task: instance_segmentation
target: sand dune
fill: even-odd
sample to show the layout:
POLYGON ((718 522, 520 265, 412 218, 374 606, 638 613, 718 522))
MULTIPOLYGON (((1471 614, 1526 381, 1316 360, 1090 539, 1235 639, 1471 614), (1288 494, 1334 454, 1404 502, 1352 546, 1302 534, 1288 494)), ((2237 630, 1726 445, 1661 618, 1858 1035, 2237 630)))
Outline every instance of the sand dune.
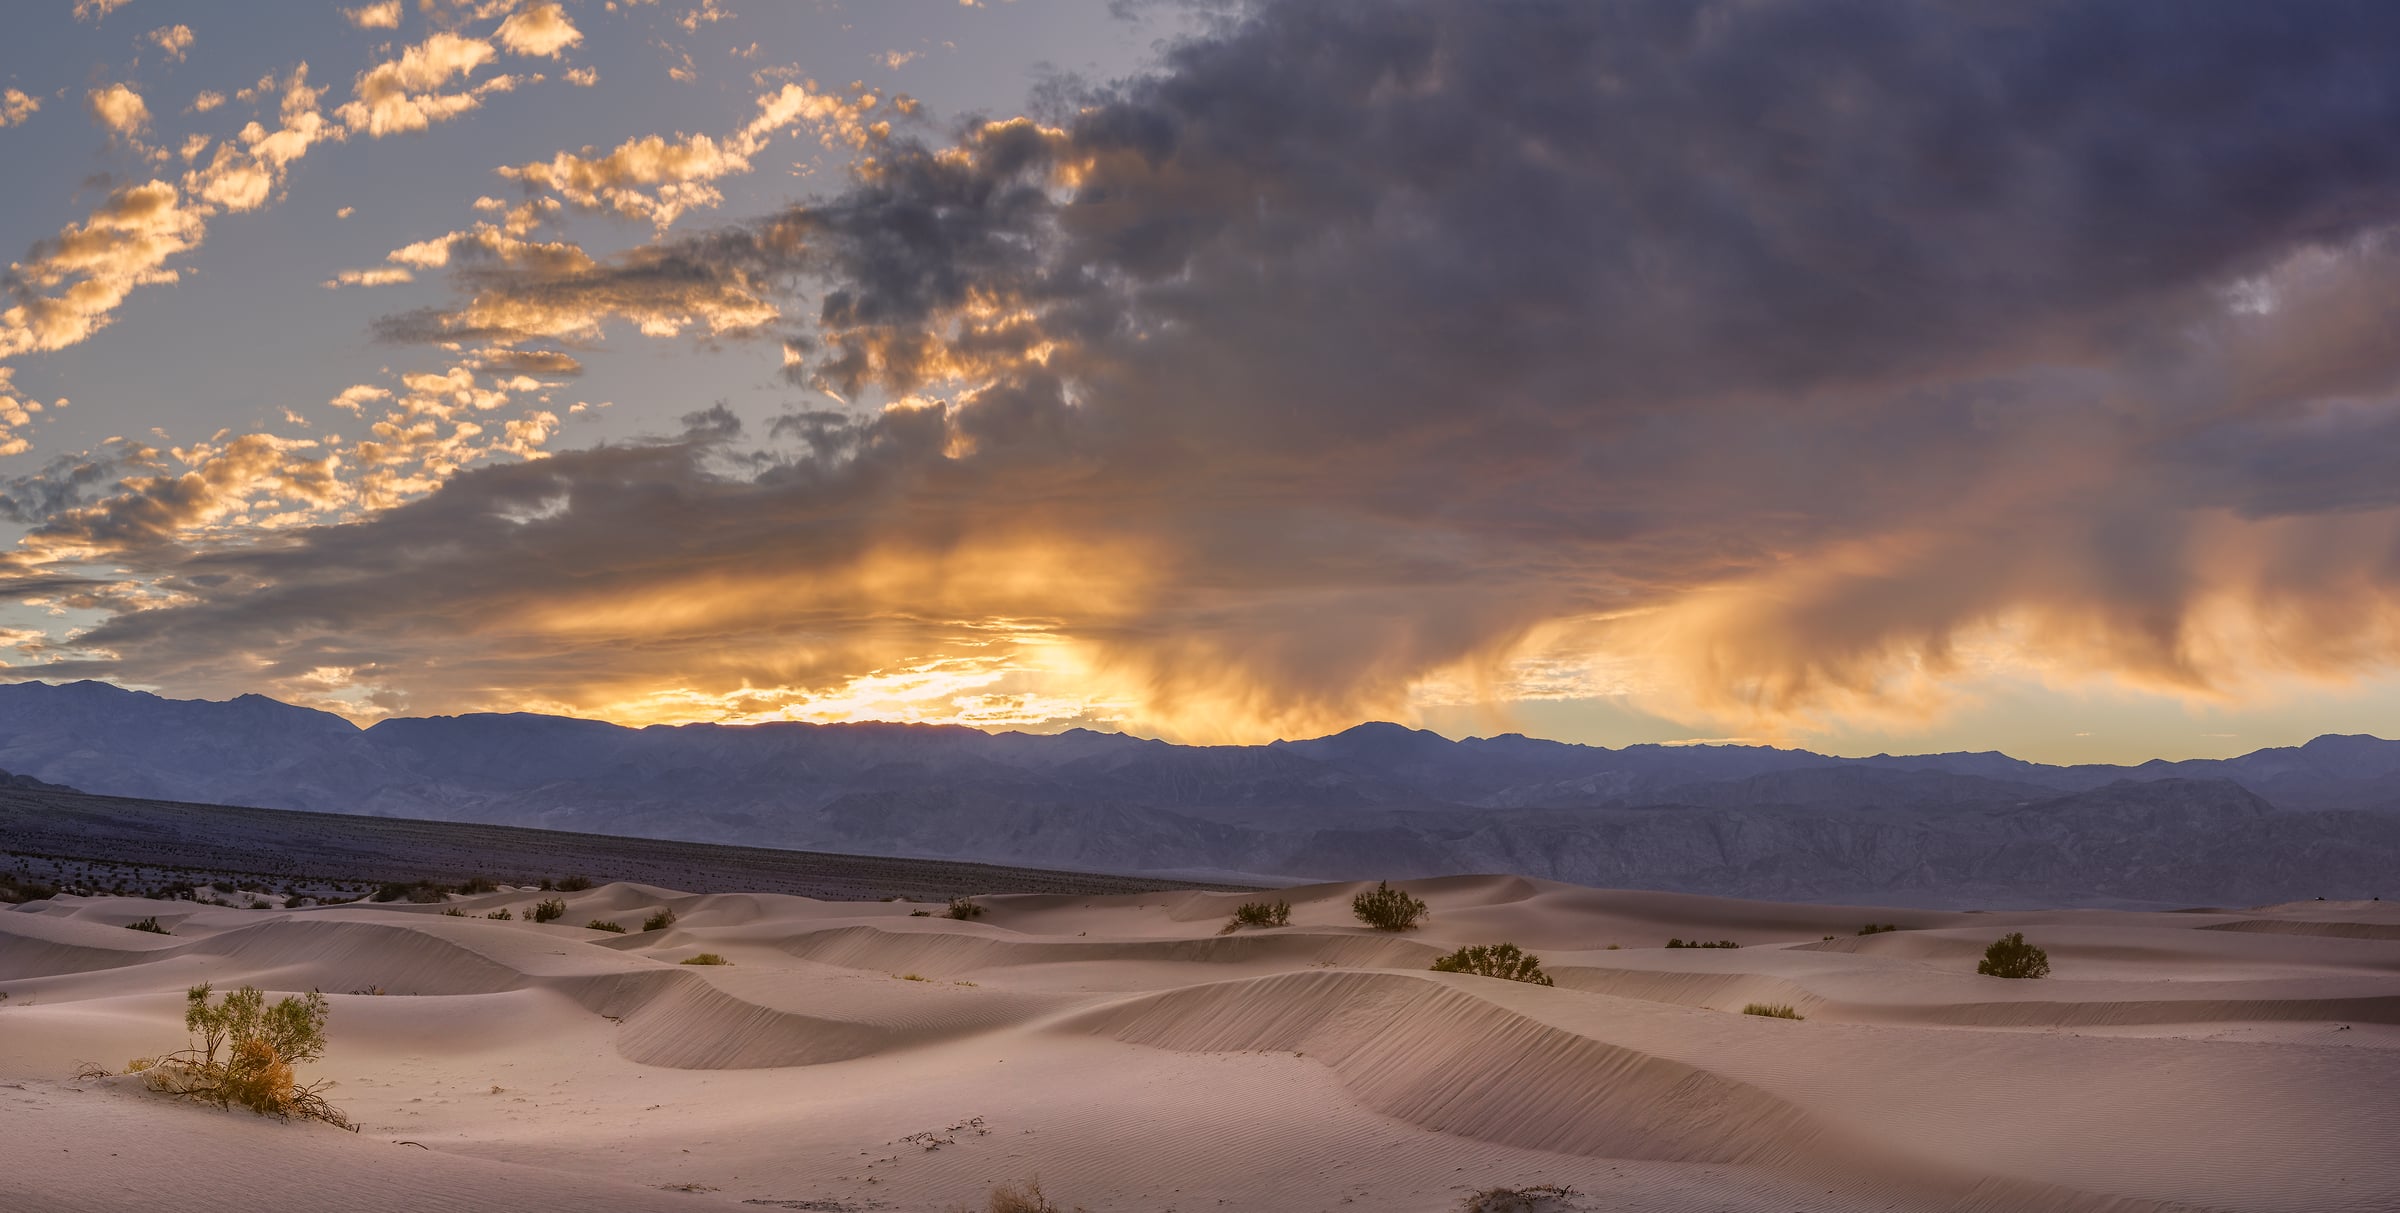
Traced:
POLYGON ((943 1209, 1038 1173, 1052 1194, 1090 1209, 1445 1209, 1484 1186, 1566 1183, 1587 1209, 2388 1210, 2399 1207, 2400 915, 2380 901, 2170 913, 1889 911, 1592 890, 1507 876, 1408 881, 1434 908, 1423 930, 1388 936, 1350 918, 1351 883, 1288 890, 1293 926, 1219 934, 1241 893, 990 896, 983 918, 956 922, 933 907, 611 885, 571 894, 559 923, 524 919, 538 892, 505 890, 434 905, 242 910, 133 899, 55 899, 0 916, 0 1137, 9 1160, 9 1195, 28 1209, 339 1207, 354 1209, 943 1209), (175 1104, 127 1079, 72 1081, 78 1058, 111 1065, 181 1043, 181 990, 199 980, 330 995, 332 1049, 309 1073, 331 1077, 360 1134, 175 1104), (1432 957, 1458 944, 1506 939, 1542 954, 1555 989, 1426 971, 1432 957), (1984 944, 2015 929, 2050 950, 2052 977, 2018 983, 1974 974, 1984 944), (1805 1022, 1742 1015, 1749 1002, 1791 1004, 1805 1022), (1668 937, 1738 940, 1740 949, 1663 949, 1668 937), (701 951, 728 957, 727 967, 680 964, 701 951), (661 908, 676 912, 671 928, 639 930, 661 908), (124 929, 154 915, 170 936, 124 929))

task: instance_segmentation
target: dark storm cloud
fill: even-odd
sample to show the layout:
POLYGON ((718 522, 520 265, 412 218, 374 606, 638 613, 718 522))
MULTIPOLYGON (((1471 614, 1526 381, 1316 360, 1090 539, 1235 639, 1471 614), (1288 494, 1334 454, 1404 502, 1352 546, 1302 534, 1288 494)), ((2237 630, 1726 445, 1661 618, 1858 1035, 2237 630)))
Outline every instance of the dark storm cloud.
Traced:
POLYGON ((486 646, 470 680, 419 683, 430 707, 533 683, 561 703, 603 661, 710 685, 833 678, 886 619, 885 653, 948 643, 961 620, 1039 615, 1089 648, 1091 665, 1158 719, 1299 727, 1383 709, 1429 670, 1499 659, 1548 626, 1605 616, 1583 642, 1652 660, 1660 698, 1719 715, 1924 706, 1893 674, 1947 678, 1962 634, 2005 621, 2028 653, 2194 689, 2264 666, 2388 662, 2390 637, 2360 623, 2310 642, 2273 619, 2380 618, 2400 577, 2386 476, 2399 354, 2384 233, 2400 214, 2400 10, 2384 4, 1351 4, 1260 4, 1167 51, 1157 72, 1076 96, 1057 121, 971 122, 946 144, 892 139, 842 192, 771 217, 594 261, 558 246, 458 243, 449 262, 463 302, 386 321, 388 340, 592 339, 613 319, 653 332, 782 339, 795 377, 857 399, 911 399, 879 414, 795 414, 768 427, 776 455, 730 460, 731 426, 711 419, 681 443, 585 452, 463 475, 431 499, 276 549, 191 556, 234 587, 106 623, 90 639, 149 677, 238 650, 274 664, 344 664, 280 636, 351 636, 396 683, 419 645, 486 646), (978 552, 1093 584, 995 588, 978 552), (699 645, 811 654, 694 674, 699 645), (620 617, 580 607, 596 592, 699 606, 620 617), (2310 560, 2269 558, 2315 528, 2343 537, 2310 560))

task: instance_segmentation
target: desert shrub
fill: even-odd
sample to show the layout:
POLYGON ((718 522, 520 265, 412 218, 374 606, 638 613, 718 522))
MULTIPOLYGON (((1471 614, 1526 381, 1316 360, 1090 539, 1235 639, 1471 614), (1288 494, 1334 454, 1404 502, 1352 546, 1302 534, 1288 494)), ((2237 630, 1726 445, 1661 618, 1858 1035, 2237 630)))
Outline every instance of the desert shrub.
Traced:
POLYGON ((351 1129, 351 1122, 322 1097, 326 1082, 299 1085, 293 1067, 322 1056, 329 1005, 322 993, 288 996, 270 1005, 260 991, 247 985, 212 1002, 212 986, 204 983, 188 989, 186 1023, 193 1042, 182 1051, 134 1063, 154 1089, 222 1107, 237 1105, 286 1120, 299 1115, 351 1129))
POLYGON ((593 882, 589 877, 581 875, 574 875, 558 881, 556 885, 556 890, 571 892, 584 891, 593 887, 593 882))
POLYGON ((717 966, 728 965, 732 963, 721 955, 711 952, 704 952, 679 962, 685 965, 717 966))
POLYGON ((1742 1013, 1748 1015, 1793 1020, 1801 1020, 1805 1018, 1788 1004, 1768 1004, 1755 1002, 1746 1004, 1742 1013))
POLYGON ((138 931, 163 935, 172 935, 171 931, 160 925, 155 916, 151 916, 139 921, 126 924, 127 929, 138 931))
POLYGON ((1378 930, 1399 931, 1414 929, 1427 911, 1427 903, 1380 881, 1376 889, 1356 895, 1353 900, 1354 913, 1361 921, 1378 930))
POLYGON ((614 922, 602 919, 592 919, 586 925, 587 929, 619 934, 626 933, 626 928, 614 922))
POLYGON ((1290 906, 1287 901, 1279 900, 1273 903, 1261 902, 1250 902, 1239 905, 1225 929, 1225 934, 1243 927, 1279 927, 1289 925, 1290 906))
POLYGON ((447 900, 448 894, 442 887, 429 880, 420 880, 413 882, 387 882, 380 885, 372 895, 372 901, 379 903, 387 903, 404 901, 415 904, 435 904, 447 900))
POLYGON ((1867 936, 1876 934, 1896 931, 1900 929, 1896 924, 1875 924, 1871 923, 1861 926, 1856 932, 1857 936, 1867 936))
POLYGON ((1732 940, 1722 940, 1711 942, 1695 940, 1687 942, 1679 938, 1671 938, 1665 946, 1670 949, 1687 948, 1714 949, 1737 949, 1740 945, 1732 940))
POLYGON ((443 916, 462 917, 467 917, 466 912, 454 906, 452 907, 446 907, 442 912, 443 916))
POLYGON ((306 894, 291 894, 286 897, 284 908, 290 909, 303 907, 311 903, 314 899, 306 894))
POLYGON ((2037 979, 2047 976, 2050 967, 2045 950, 2026 942, 2021 932, 2014 932, 1992 943, 1977 968, 1978 974, 2017 979, 2037 979))
POLYGON ((57 896, 60 891, 56 886, 41 883, 6 873, 0 873, 0 904, 14 904, 42 900, 57 896))
POLYGON ((513 913, 508 908, 504 907, 487 913, 484 917, 491 920, 504 921, 510 921, 514 919, 513 913))
POLYGON ((946 912, 947 917, 955 920, 968 921, 980 918, 986 913, 986 907, 970 898, 958 897, 950 902, 946 912))
POLYGON ((1510 942, 1491 945, 1467 945, 1434 961, 1430 970, 1438 972, 1461 973, 1548 986, 1555 984, 1542 970, 1539 958, 1523 952, 1510 942))
POLYGON ((932 916, 932 911, 924 909, 911 910, 909 916, 914 917, 927 918, 932 916))
POLYGON ((663 930, 673 926, 677 920, 677 914, 670 908, 665 908, 645 918, 642 928, 645 931, 663 930))
POLYGON ((235 882, 228 880, 218 880, 211 883, 210 887, 222 894, 231 894, 238 891, 238 887, 235 882))
POLYGON ((1079 1206, 1071 1211, 1046 1197, 1037 1178, 1029 1180, 1022 1186, 1004 1185, 994 1187, 988 1195, 986 1213, 1084 1213, 1079 1206))
POLYGON ((496 892, 498 888, 497 884, 486 876, 476 876, 470 878, 459 886, 458 891, 464 894, 482 894, 496 892))
POLYGON ((1576 1194, 1571 1187, 1543 1184, 1521 1188, 1497 1187, 1475 1192, 1464 1199, 1461 1206, 1464 1213, 1562 1213, 1570 1207, 1566 1202, 1576 1194))
POLYGON ((537 923, 548 923, 562 918, 566 912, 566 905, 562 899, 550 898, 538 902, 529 913, 530 920, 537 923))

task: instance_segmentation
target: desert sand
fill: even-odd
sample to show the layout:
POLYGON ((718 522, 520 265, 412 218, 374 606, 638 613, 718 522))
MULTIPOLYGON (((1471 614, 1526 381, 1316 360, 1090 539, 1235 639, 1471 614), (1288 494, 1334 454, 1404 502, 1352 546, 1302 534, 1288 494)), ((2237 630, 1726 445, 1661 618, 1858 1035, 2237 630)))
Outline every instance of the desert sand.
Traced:
POLYGON ((1432 908, 1422 929, 1394 936, 1355 923, 1349 883, 1291 889, 1292 926, 1218 934, 1243 894, 992 895, 980 920, 911 915, 924 905, 673 891, 622 882, 568 895, 564 922, 525 922, 531 889, 454 899, 469 916, 512 907, 506 923, 405 904, 246 910, 127 898, 54 898, 0 914, 0 1208, 32 1210, 441 1210, 980 1209, 989 1188, 1035 1177, 1060 1205, 1094 1210, 1444 1210, 1491 1186, 1571 1186, 1566 1210, 2400 1210, 2400 904, 2349 901, 2187 912, 1915 912, 1593 890, 1505 876, 1406 881, 1432 908), (183 990, 199 981, 330 994, 329 1052, 308 1067, 362 1132, 179 1103, 128 1077, 75 1080, 75 1069, 181 1046, 183 990), (1443 950, 1507 939, 1541 956, 1556 988, 1426 971, 1443 950), (2011 981, 1974 973, 1985 944, 2013 930, 2049 950, 2051 977, 2011 981), (1738 940, 1739 950, 1665 950, 1668 937, 1738 940), (1748 1002, 1790 1003, 1803 1022, 1741 1014, 1748 1002), (638 929, 661 907, 679 915, 664 931, 638 929), (677 963, 704 950, 730 959, 722 968, 677 963), (574 926, 597 917, 629 927, 622 936, 574 926), (124 929, 154 915, 171 936, 124 929))

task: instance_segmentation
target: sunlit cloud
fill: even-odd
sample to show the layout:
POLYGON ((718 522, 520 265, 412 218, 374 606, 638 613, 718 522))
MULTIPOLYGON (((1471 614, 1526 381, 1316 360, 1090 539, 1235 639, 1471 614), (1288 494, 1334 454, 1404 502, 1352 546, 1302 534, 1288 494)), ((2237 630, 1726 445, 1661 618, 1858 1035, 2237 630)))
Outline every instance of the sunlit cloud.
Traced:
POLYGON ((116 83, 97 89, 89 90, 86 95, 87 107, 95 120, 116 135, 130 138, 145 133, 150 123, 150 113, 144 98, 126 83, 116 83))
POLYGON ((516 81, 510 76, 493 77, 477 85, 447 92, 441 91, 454 76, 466 77, 494 59, 497 53, 488 42, 445 31, 433 34, 422 43, 406 48, 400 57, 378 65, 359 75, 354 86, 354 99, 338 108, 337 115, 352 132, 362 131, 375 138, 423 130, 477 108, 486 93, 511 89, 516 81))
POLYGON ((22 123, 39 110, 41 105, 40 99, 13 87, 0 91, 0 129, 22 123))
POLYGON ((190 48, 196 40, 195 34, 188 25, 178 24, 156 29, 145 36, 146 40, 159 47, 170 62, 182 62, 186 60, 190 48))
POLYGON ((562 7, 553 0, 545 0, 511 14, 497 28, 495 35, 500 44, 514 54, 538 57, 556 57, 564 50, 581 42, 584 36, 568 19, 562 7))
POLYGON ((401 0, 379 0, 376 2, 341 10, 346 18, 356 27, 364 29, 396 29, 400 22, 402 11, 401 0))

